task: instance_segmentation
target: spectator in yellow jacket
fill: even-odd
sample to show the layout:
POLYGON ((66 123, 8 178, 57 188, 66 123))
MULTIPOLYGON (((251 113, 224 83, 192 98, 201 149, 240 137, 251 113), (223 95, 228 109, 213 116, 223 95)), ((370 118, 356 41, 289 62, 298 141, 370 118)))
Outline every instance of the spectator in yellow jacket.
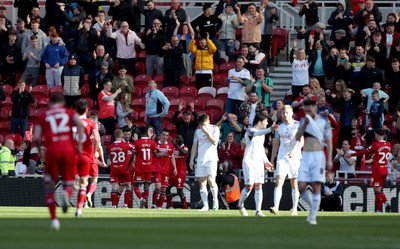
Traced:
POLYGON ((16 160, 11 151, 14 150, 14 144, 13 140, 9 139, 6 139, 0 151, 0 166, 1 174, 4 175, 8 175, 8 172, 11 170, 15 170, 15 162, 16 160))
POLYGON ((199 89, 204 86, 212 86, 212 72, 214 67, 213 56, 217 49, 216 45, 209 39, 209 35, 207 32, 207 38, 200 38, 198 46, 196 46, 194 36, 192 33, 192 38, 189 44, 189 49, 192 54, 195 54, 195 60, 196 88, 199 89))

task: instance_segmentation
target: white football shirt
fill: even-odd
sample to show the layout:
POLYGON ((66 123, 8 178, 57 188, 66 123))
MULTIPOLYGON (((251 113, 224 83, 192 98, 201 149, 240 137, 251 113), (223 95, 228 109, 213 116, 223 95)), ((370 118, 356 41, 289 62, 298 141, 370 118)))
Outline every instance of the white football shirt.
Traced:
POLYGON ((268 162, 268 159, 266 155, 264 147, 265 135, 271 132, 270 128, 262 130, 258 130, 254 128, 249 128, 245 134, 245 140, 246 146, 244 155, 243 160, 243 164, 249 167, 264 167, 264 163, 268 162))
MULTIPOLYGON (((275 131, 275 139, 279 139, 280 141, 280 145, 278 153, 278 159, 280 158, 287 157, 294 147, 297 141, 295 137, 296 134, 299 128, 300 123, 296 120, 293 120, 291 124, 282 123, 279 125, 279 129, 275 131)), ((295 157, 297 157, 301 155, 301 148, 299 148, 294 151, 293 152, 295 157)))
MULTIPOLYGON (((205 133, 203 132, 201 128, 199 128, 195 131, 194 138, 194 143, 197 143, 197 165, 200 166, 206 166, 210 165, 215 164, 219 161, 218 154, 218 144, 216 145, 212 144, 205 133)), ((207 128, 208 131, 214 139, 219 140, 220 135, 220 131, 218 126, 213 125, 209 125, 208 130, 207 128)))

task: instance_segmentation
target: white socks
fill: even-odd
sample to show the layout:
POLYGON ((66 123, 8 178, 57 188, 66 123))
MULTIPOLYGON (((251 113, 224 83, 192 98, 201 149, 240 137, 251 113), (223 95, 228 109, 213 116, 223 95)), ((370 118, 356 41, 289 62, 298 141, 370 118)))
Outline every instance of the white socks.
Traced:
POLYGON ((298 203, 300 194, 297 188, 296 189, 292 189, 292 202, 293 204, 292 211, 297 211, 298 203))
POLYGON ((315 217, 317 213, 317 212, 319 209, 321 198, 321 194, 319 193, 315 193, 315 191, 312 195, 312 202, 311 211, 310 213, 311 217, 315 217))
POLYGON ((205 188, 200 188, 200 194, 204 207, 208 207, 209 206, 208 201, 208 194, 207 187, 203 187, 205 188))
POLYGON ((252 191, 247 191, 246 187, 245 189, 244 187, 242 191, 241 190, 241 195, 240 199, 238 203, 238 207, 241 208, 244 206, 244 203, 246 199, 247 199, 251 192, 252 191))
POLYGON ((279 207, 282 195, 282 187, 284 186, 276 186, 274 190, 274 207, 279 210, 279 207))
POLYGON ((211 194, 212 192, 214 202, 218 201, 218 187, 216 183, 215 186, 211 187, 211 194))
POLYGON ((257 187, 259 188, 255 188, 255 193, 254 198, 255 196, 256 211, 261 211, 263 199, 263 192, 262 187, 257 187))
POLYGON ((307 190, 305 190, 305 191, 301 193, 301 196, 304 201, 311 207, 312 206, 311 193, 307 190))

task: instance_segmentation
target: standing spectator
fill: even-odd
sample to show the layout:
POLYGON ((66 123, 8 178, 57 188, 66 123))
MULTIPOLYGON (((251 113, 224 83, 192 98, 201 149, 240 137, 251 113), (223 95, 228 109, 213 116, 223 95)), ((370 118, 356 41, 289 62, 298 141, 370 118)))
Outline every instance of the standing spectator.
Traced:
POLYGON ((375 68, 376 62, 375 58, 367 56, 366 61, 366 65, 361 69, 360 74, 361 89, 368 88, 372 88, 373 84, 376 82, 384 82, 383 72, 379 69, 375 68))
POLYGON ((83 7, 79 5, 76 3, 71 3, 68 7, 64 4, 60 4, 60 9, 62 13, 64 20, 64 35, 63 37, 66 42, 69 42, 69 40, 74 38, 79 25, 86 17, 86 13, 83 8, 83 7), (70 15, 70 12, 72 12, 72 15, 70 15))
POLYGON ((25 28, 25 21, 21 18, 20 17, 17 21, 17 26, 15 30, 17 34, 17 45, 19 48, 23 48, 22 47, 23 38, 26 33, 28 33, 29 30, 25 28))
POLYGON ((337 62, 339 51, 335 48, 331 48, 330 50, 329 57, 328 55, 325 59, 325 69, 324 67, 325 75, 325 86, 327 89, 331 89, 334 88, 334 77, 336 76, 337 62))
POLYGON ((333 116, 333 111, 331 107, 326 104, 326 99, 325 95, 320 95, 318 96, 317 105, 317 111, 318 115, 322 116, 326 118, 327 118, 327 115, 332 114, 333 116))
MULTIPOLYGON (((113 82, 113 81, 115 77, 112 71, 109 71, 109 63, 105 60, 103 60, 101 64, 101 70, 97 72, 96 73, 96 81, 95 90, 93 91, 98 97, 98 95, 103 88, 104 84, 105 83, 109 81, 113 82)), ((90 93, 91 97, 93 94, 91 91, 90 93)))
POLYGON ((249 49, 247 45, 241 45, 240 49, 240 53, 238 54, 234 52, 232 52, 230 48, 233 47, 233 42, 229 42, 228 45, 228 49, 227 47, 226 54, 228 55, 230 59, 235 61, 240 57, 242 57, 243 58, 245 62, 244 67, 245 68, 248 70, 250 70, 250 65, 249 61, 250 57, 249 49))
POLYGON ((161 22, 158 18, 153 20, 152 28, 147 30, 146 34, 143 38, 143 42, 146 46, 146 70, 147 74, 153 76, 154 66, 155 66, 157 71, 157 75, 161 75, 163 71, 163 51, 162 47, 166 44, 166 35, 164 31, 160 29, 161 25, 161 22))
POLYGON ((230 132, 226 135, 225 142, 221 143, 221 144, 218 150, 219 157, 219 161, 222 162, 228 161, 232 163, 232 168, 235 172, 239 172, 239 171, 242 167, 241 145, 235 139, 235 134, 234 132, 230 132))
POLYGON ((171 0, 171 8, 166 11, 163 19, 164 27, 166 31, 166 40, 170 40, 172 36, 177 24, 176 21, 177 19, 180 23, 184 23, 187 18, 186 12, 185 11, 181 6, 179 2, 179 0, 171 0))
POLYGON ((192 34, 194 37, 194 31, 191 25, 190 24, 190 17, 188 17, 187 22, 181 25, 177 19, 177 25, 174 31, 173 35, 176 35, 180 40, 180 44, 182 44, 184 50, 184 54, 190 57, 190 60, 192 64, 193 62, 194 57, 193 55, 190 51, 189 49, 189 45, 191 40, 192 34))
POLYGON ((365 47, 365 48, 367 52, 367 56, 369 56, 375 58, 376 64, 378 69, 384 70, 386 66, 387 56, 387 49, 386 45, 382 40, 382 33, 377 31, 372 34, 373 38, 368 45, 367 43, 365 47))
POLYGON ((115 91, 115 93, 111 93, 112 86, 112 82, 109 81, 104 84, 104 88, 103 89, 100 93, 98 97, 99 111, 98 115, 100 123, 104 125, 107 134, 112 136, 115 129, 115 99, 121 91, 121 89, 120 88, 115 91))
POLYGON ((134 85, 132 77, 126 74, 127 73, 127 69, 126 66, 122 65, 120 67, 119 65, 118 75, 112 81, 112 90, 114 93, 117 89, 121 89, 121 93, 126 93, 128 94, 127 99, 128 103, 131 103, 131 93, 133 93, 133 85, 134 85))
POLYGON ((175 34, 171 39, 171 43, 166 43, 162 48, 165 54, 164 59, 164 87, 171 86, 179 87, 181 71, 183 64, 182 54, 184 49, 178 37, 175 34))
POLYGON ((193 35, 189 44, 189 48, 190 52, 196 56, 195 62, 196 76, 196 88, 199 89, 204 86, 212 86, 212 71, 214 67, 213 60, 213 55, 217 50, 215 44, 211 41, 208 36, 205 38, 200 38, 198 47, 196 46, 196 42, 193 35))
POLYGON ((144 32, 147 32, 147 30, 152 28, 153 22, 155 19, 162 20, 163 20, 163 15, 161 11, 155 7, 155 4, 153 0, 148 0, 149 1, 146 1, 147 10, 146 8, 145 10, 143 5, 139 5, 139 9, 141 13, 142 14, 143 14, 145 19, 145 23, 144 32))
POLYGON ((305 50, 307 54, 311 54, 309 53, 314 49, 317 42, 324 39, 324 31, 326 28, 325 24, 321 22, 318 22, 313 25, 313 29, 307 32, 304 28, 300 30, 297 34, 297 39, 305 39, 305 50))
POLYGON ((115 21, 126 22, 133 31, 135 24, 134 16, 134 12, 131 0, 115 0, 110 6, 108 13, 109 16, 112 16, 113 21, 115 21))
MULTIPOLYGON (((374 82, 373 86, 372 88, 368 88, 361 90, 361 95, 366 101, 365 110, 369 111, 371 108, 371 106, 374 101, 372 97, 372 95, 375 91, 378 95, 378 99, 383 101, 385 103, 389 101, 389 95, 388 95, 383 91, 381 90, 381 86, 380 82, 374 82)), ((369 115, 367 115, 365 124, 368 128, 370 126, 370 122, 369 115)), ((382 120, 384 120, 384 117, 382 113, 382 120)), ((382 109, 383 107, 383 102, 382 104, 382 109)), ((372 136, 373 138, 373 134, 371 134, 372 136)), ((381 128, 382 127, 378 128, 381 129, 381 128)))
POLYGON ((264 16, 264 20, 261 25, 261 35, 262 39, 261 44, 261 48, 268 56, 269 59, 270 57, 270 52, 272 37, 273 28, 273 24, 274 22, 279 20, 279 15, 276 8, 274 7, 269 6, 269 0, 261 0, 259 12, 263 14, 264 16))
POLYGON ((45 9, 46 17, 45 15, 46 23, 53 26, 54 26, 58 29, 60 28, 61 22, 59 6, 58 7, 57 2, 60 0, 46 0, 45 9))
POLYGON ((22 55, 21 54, 21 48, 17 46, 16 40, 17 38, 17 34, 15 30, 11 30, 8 35, 8 42, 2 45, 2 49, 0 53, 2 58, 1 59, 4 64, 3 63, 4 67, 2 74, 2 80, 5 81, 8 79, 8 84, 12 86, 16 85, 15 84, 17 70, 18 70, 21 64, 22 55))
MULTIPOLYGON (((31 22, 34 20, 38 21, 39 25, 39 28, 44 31, 45 30, 47 29, 46 23, 45 19, 40 16, 40 7, 38 6, 34 6, 30 11, 29 15, 25 17, 24 18, 25 22, 26 25, 30 26, 31 22)), ((53 23, 52 26, 57 25, 53 23)))
POLYGON ((56 85, 61 85, 61 75, 63 68, 63 66, 67 63, 68 59, 68 52, 64 44, 60 46, 58 40, 59 36, 57 32, 53 32, 50 37, 51 39, 50 44, 45 47, 43 54, 43 60, 45 64, 46 70, 46 78, 49 89, 56 85))
POLYGON ((70 108, 75 108, 75 102, 81 98, 81 89, 84 83, 84 71, 81 66, 77 64, 77 54, 72 54, 69 59, 69 64, 65 66, 62 72, 61 79, 61 83, 64 89, 63 93, 65 98, 65 107, 70 108))
POLYGON ((135 45, 139 45, 144 50, 144 45, 142 44, 141 39, 137 36, 135 32, 131 30, 129 30, 129 26, 127 22, 121 22, 121 28, 114 32, 112 32, 112 27, 108 24, 109 26, 107 32, 107 36, 111 38, 116 40, 117 50, 117 59, 119 60, 119 64, 127 66, 129 74, 136 76, 136 70, 135 66, 136 60, 136 56, 135 45))
POLYGON ((320 209, 324 211, 343 211, 342 207, 343 203, 342 197, 343 187, 341 183, 333 178, 333 174, 330 174, 327 178, 326 182, 322 185, 320 209))
POLYGON ((252 44, 253 45, 249 45, 249 49, 250 57, 249 59, 250 69, 251 76, 252 74, 253 78, 256 72, 256 69, 261 68, 263 68, 266 75, 268 75, 268 61, 267 57, 269 57, 263 52, 258 50, 260 49, 256 46, 257 45, 252 44))
POLYGON ((225 142, 229 133, 231 132, 234 133, 235 138, 236 142, 241 140, 242 128, 242 124, 238 122, 237 116, 235 114, 229 113, 224 113, 221 118, 215 125, 219 127, 222 131, 221 142, 225 142))
MULTIPOLYGON (((219 33, 219 45, 220 53, 221 57, 228 61, 227 54, 226 56, 226 51, 228 47, 228 43, 231 41, 235 42, 236 40, 236 29, 238 28, 239 24, 236 13, 233 11, 233 7, 230 3, 225 5, 225 10, 223 13, 219 14, 218 18, 222 21, 221 27, 218 33, 219 33)), ((230 46, 230 52, 234 54, 234 46, 230 46)))
POLYGON ((236 59, 235 68, 229 70, 228 75, 228 80, 229 86, 227 100, 225 106, 225 113, 238 113, 240 105, 244 102, 246 97, 245 88, 247 84, 250 79, 250 72, 243 67, 245 62, 244 58, 240 57, 236 59))
POLYGON ((172 118, 172 121, 176 128, 179 134, 183 136, 184 143, 190 150, 192 147, 194 134, 198 126, 198 115, 196 111, 195 112, 194 104, 192 101, 189 105, 191 109, 191 113, 189 112, 190 111, 185 110, 182 112, 183 116, 182 120, 179 120, 178 117, 182 110, 184 106, 181 104, 178 106, 178 110, 177 110, 172 118), (191 114, 193 115, 193 119, 191 115, 191 114))
POLYGON ((398 95, 400 92, 400 66, 399 59, 395 58, 391 60, 391 65, 392 69, 388 74, 386 80, 386 84, 390 87, 389 92, 390 90, 390 96, 392 96, 389 101, 389 113, 396 113, 397 107, 399 103, 399 99, 394 96, 398 95))
POLYGON ((27 15, 28 17, 33 7, 38 7, 38 1, 36 0, 15 0, 13 4, 14 8, 18 8, 18 12, 17 16, 25 21, 26 21, 27 15))
POLYGON ((337 63, 336 74, 334 78, 335 81, 337 81, 341 79, 345 81, 346 83, 346 85, 348 85, 350 80, 350 75, 348 69, 350 65, 349 62, 349 55, 346 48, 342 48, 339 53, 339 55, 337 59, 337 63))
MULTIPOLYGON (((91 60, 89 62, 90 67, 89 74, 89 89, 90 97, 95 101, 96 101, 99 93, 103 88, 102 86, 105 82, 102 77, 101 82, 97 81, 97 76, 103 71, 102 66, 103 68, 103 62, 107 62, 107 66, 108 70, 111 74, 114 69, 114 65, 113 61, 111 57, 107 52, 106 54, 105 47, 102 45, 97 45, 95 52, 94 50, 93 52, 91 60)), ((111 81, 112 81, 114 77, 107 79, 111 81)), ((105 72, 104 75, 106 74, 105 72)))
POLYGON ((121 92, 120 96, 119 101, 116 102, 116 116, 118 124, 119 129, 121 129, 127 125, 126 120, 127 117, 133 113, 133 111, 130 107, 130 103, 128 100, 128 96, 131 95, 125 92, 121 92))
POLYGON ((105 17, 106 19, 105 11, 103 10, 99 10, 96 18, 95 16, 94 19, 96 22, 93 26, 93 27, 96 31, 100 31, 100 33, 103 29, 105 22, 106 24, 105 17))
MULTIPOLYGON (((400 33, 395 31, 395 25, 394 23, 390 23, 385 26, 386 31, 383 35, 383 44, 384 42, 387 48, 387 55, 386 59, 399 58, 400 58, 400 49, 399 51, 400 46, 399 41, 400 43, 400 33)), ((385 64, 385 70, 390 69, 390 59, 389 62, 385 64)), ((388 61, 387 59, 386 62, 388 62, 388 61)))
POLYGON ((250 126, 253 126, 253 121, 257 113, 261 113, 264 109, 264 105, 259 100, 259 98, 257 92, 250 92, 249 97, 246 102, 242 103, 242 104, 239 109, 240 109, 240 113, 242 117, 248 117, 250 126))
POLYGON ((154 126, 156 134, 158 137, 162 131, 162 120, 165 115, 168 114, 170 103, 164 94, 164 93, 157 89, 157 85, 155 81, 151 80, 148 84, 148 91, 145 96, 146 100, 145 118, 145 122, 146 122, 148 126, 154 126))
POLYGON ((329 43, 330 46, 338 49, 339 50, 344 49, 349 50, 350 42, 345 30, 341 29, 337 29, 332 35, 334 36, 331 39, 331 41, 329 43))
POLYGON ((256 7, 257 6, 253 3, 249 3, 251 4, 248 4, 248 8, 246 14, 244 15, 241 14, 240 8, 236 5, 237 14, 239 23, 243 24, 242 35, 242 43, 248 45, 248 46, 252 44, 253 44, 259 47, 260 46, 261 38, 261 24, 264 20, 264 16, 263 13, 258 13, 256 7))
MULTIPOLYGON (((363 46, 364 47, 373 39, 372 35, 376 32, 379 31, 377 23, 374 19, 369 19, 367 23, 367 26, 363 26, 359 25, 357 29, 357 33, 355 38, 355 42, 356 46, 359 45, 363 46)), ((370 16, 373 18, 372 15, 370 16)))
POLYGON ((13 27, 12 23, 7 17, 7 10, 5 6, 0 6, 0 17, 5 19, 5 25, 8 31, 10 31, 13 27))
POLYGON ((325 88, 325 59, 329 54, 329 50, 325 40, 324 39, 316 42, 315 47, 311 52, 310 57, 311 59, 309 69, 309 74, 313 77, 317 78, 319 83, 322 88, 325 88))
POLYGON ((346 9, 346 5, 345 0, 338 0, 337 6, 337 10, 333 11, 329 19, 328 20, 328 24, 332 26, 331 39, 335 38, 334 37, 334 32, 341 29, 346 31, 345 35, 349 36, 350 34, 349 29, 349 25, 353 23, 352 22, 353 17, 351 12, 347 10, 346 9))
POLYGON ((306 3, 305 3, 300 7, 299 16, 301 16, 305 15, 306 29, 306 31, 311 31, 316 23, 319 22, 318 11, 318 4, 316 3, 312 0, 307 0, 306 3))
POLYGON ((290 60, 292 64, 292 95, 295 100, 299 95, 302 90, 304 85, 306 85, 309 81, 309 68, 310 64, 303 49, 298 49, 297 51, 296 60, 294 57, 294 51, 296 47, 297 49, 297 40, 295 40, 290 55, 290 60))
POLYGON ((365 3, 365 7, 361 8, 361 6, 360 5, 360 10, 355 14, 354 18, 354 22, 359 25, 361 25, 366 15, 372 14, 374 18, 375 21, 379 23, 382 22, 382 14, 379 10, 378 6, 374 4, 373 0, 366 0, 365 3))
POLYGON ((21 132, 21 136, 24 137, 26 132, 28 128, 28 117, 30 113, 30 104, 34 103, 35 101, 33 94, 31 92, 33 87, 29 86, 26 90, 26 85, 24 81, 20 80, 18 83, 18 89, 13 91, 11 95, 11 100, 13 103, 12 110, 11 129, 11 133, 16 134, 20 127, 21 132))
POLYGON ((238 4, 237 0, 219 0, 219 1, 216 8, 215 13, 218 17, 221 13, 223 13, 224 10, 227 5, 231 5, 232 7, 236 7, 234 6, 238 4))
MULTIPOLYGON (((266 107, 270 107, 270 96, 273 90, 273 82, 271 78, 265 76, 265 74, 264 69, 260 67, 256 69, 255 73, 255 77, 252 77, 250 81, 247 85, 245 89, 246 93, 256 93, 257 97, 257 101, 258 101, 263 105, 266 107)), ((256 116, 252 116, 253 118, 256 116)))
POLYGON ((91 56, 92 51, 94 51, 97 38, 97 33, 96 29, 92 28, 92 18, 87 17, 82 21, 80 22, 77 30, 75 36, 74 45, 71 49, 71 52, 76 53, 78 60, 78 64, 82 66, 85 71, 88 71, 89 67, 89 63, 91 56))
MULTIPOLYGON (((348 172, 347 174, 347 178, 354 178, 355 176, 355 169, 356 161, 357 157, 346 158, 345 155, 348 154, 352 154, 356 152, 350 149, 350 144, 349 140, 345 139, 347 140, 343 140, 341 149, 336 149, 337 154, 336 155, 333 161, 334 165, 339 163, 339 170, 348 172)), ((341 177, 346 176, 342 173, 338 175, 341 177)))
POLYGON ((192 21, 191 25, 196 33, 201 37, 207 37, 213 42, 217 49, 213 56, 214 60, 214 62, 218 65, 220 65, 220 56, 219 52, 220 48, 218 48, 219 43, 217 37, 217 33, 220 29, 222 25, 222 21, 215 15, 213 15, 213 10, 210 5, 207 5, 203 6, 203 14, 199 17, 192 21))
POLYGON ((10 170, 15 170, 15 163, 16 159, 12 152, 15 148, 14 145, 14 141, 11 139, 6 139, 0 151, 0 170, 2 175, 8 175, 10 170))
POLYGON ((349 63, 349 67, 346 68, 351 71, 351 79, 349 84, 350 88, 358 92, 362 89, 361 87, 363 84, 360 79, 360 73, 362 69, 365 65, 366 53, 363 52, 365 51, 363 47, 359 45, 360 46, 356 46, 355 55, 350 59, 349 63))
POLYGON ((7 28, 6 23, 6 18, 0 16, 0 41, 3 42, 7 42, 8 36, 8 32, 11 30, 7 28))
POLYGON ((25 53, 25 49, 30 45, 30 38, 33 34, 34 35, 37 37, 38 44, 38 48, 43 50, 41 51, 43 51, 47 44, 45 40, 47 36, 43 31, 39 29, 39 22, 36 20, 32 20, 30 24, 31 30, 29 30, 24 34, 23 39, 21 50, 22 53, 25 53))

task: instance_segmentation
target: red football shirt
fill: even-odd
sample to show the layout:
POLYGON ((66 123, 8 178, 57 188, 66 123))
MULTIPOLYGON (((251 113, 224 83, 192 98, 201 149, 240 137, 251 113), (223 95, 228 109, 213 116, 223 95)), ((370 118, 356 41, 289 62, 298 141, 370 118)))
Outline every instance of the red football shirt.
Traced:
POLYGON ((48 149, 56 148, 57 149, 61 149, 67 146, 75 147, 73 137, 73 116, 75 113, 75 111, 71 109, 67 109, 63 107, 59 107, 55 106, 46 111, 43 115, 39 118, 38 123, 42 128, 43 133, 42 135, 45 141, 45 144, 48 149))
POLYGON ((135 172, 153 172, 153 166, 154 154, 153 154, 156 150, 156 142, 153 140, 147 137, 142 137, 134 142, 134 149, 136 153, 135 162, 135 172))
MULTIPOLYGON (((177 171, 177 175, 186 175, 187 165, 186 167, 186 162, 188 154, 186 153, 185 155, 180 152, 176 146, 175 146, 173 150, 174 155, 176 164, 177 171)), ((182 144, 181 147, 182 148, 186 151, 188 151, 188 147, 186 145, 182 144)))
MULTIPOLYGON (((89 156, 93 161, 94 157, 94 143, 93 130, 97 129, 97 124, 93 121, 85 117, 81 117, 82 122, 84 127, 84 132, 82 140, 83 154, 89 156)), ((75 138, 77 141, 78 137, 78 134, 75 134, 75 138)))
POLYGON ((157 172, 166 174, 169 173, 170 166, 171 162, 171 157, 173 154, 174 145, 168 142, 164 144, 160 141, 157 144, 157 153, 163 153, 168 155, 167 157, 163 157, 157 158, 158 160, 158 167, 154 170, 157 172))
POLYGON ((134 148, 133 144, 126 142, 118 141, 114 141, 108 148, 109 157, 111 162, 111 170, 113 173, 122 174, 128 174, 130 170, 126 170, 127 167, 130 159, 133 152, 134 148))
POLYGON ((115 101, 113 100, 108 102, 102 99, 106 96, 109 97, 113 95, 113 93, 109 92, 108 93, 103 91, 101 91, 98 96, 99 110, 99 111, 98 115, 99 119, 109 118, 110 117, 114 117, 115 113, 115 101))
POLYGON ((369 147, 365 149, 352 154, 352 156, 357 156, 369 153, 373 154, 373 163, 372 174, 376 173, 384 175, 384 174, 388 174, 389 153, 390 154, 391 152, 391 145, 389 142, 383 141, 377 141, 372 143, 369 147))

